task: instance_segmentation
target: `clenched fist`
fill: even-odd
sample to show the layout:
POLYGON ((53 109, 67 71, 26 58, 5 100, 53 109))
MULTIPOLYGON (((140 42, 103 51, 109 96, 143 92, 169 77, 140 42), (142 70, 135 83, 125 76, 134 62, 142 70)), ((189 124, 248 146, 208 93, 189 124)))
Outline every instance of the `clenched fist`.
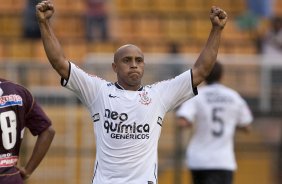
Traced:
POLYGON ((41 2, 36 5, 36 12, 37 18, 39 22, 43 22, 51 18, 54 13, 54 8, 53 4, 49 1, 51 0, 45 0, 41 2))
POLYGON ((212 23, 213 26, 220 27, 222 29, 223 29, 227 21, 228 17, 226 12, 220 8, 215 6, 212 6, 210 13, 210 19, 212 23))

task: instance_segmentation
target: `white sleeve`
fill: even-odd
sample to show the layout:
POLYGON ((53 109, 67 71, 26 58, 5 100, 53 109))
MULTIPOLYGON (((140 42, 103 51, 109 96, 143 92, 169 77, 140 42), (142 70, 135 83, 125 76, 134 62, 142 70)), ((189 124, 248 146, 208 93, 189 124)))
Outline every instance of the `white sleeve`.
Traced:
POLYGON ((238 122, 238 126, 245 126, 249 124, 253 121, 253 117, 251 112, 247 104, 244 99, 241 98, 240 100, 239 113, 238 118, 239 116, 238 122))
POLYGON ((98 93, 101 88, 102 84, 107 82, 102 79, 96 76, 91 75, 87 73, 74 64, 70 62, 69 68, 70 66, 69 73, 70 71, 69 77, 67 80, 63 79, 61 81, 61 85, 74 92, 82 102, 84 104, 88 107, 90 107, 96 99, 98 93))
POLYGON ((176 112, 176 117, 180 118, 180 117, 184 118, 191 123, 195 122, 197 110, 196 107, 196 100, 194 100, 198 97, 195 97, 195 98, 188 100, 182 104, 176 112))
POLYGON ((192 74, 192 70, 188 70, 172 79, 160 82, 156 84, 156 89, 157 89, 166 111, 169 111, 180 105, 182 103, 194 96, 198 94, 197 89, 198 88, 193 88, 192 74))

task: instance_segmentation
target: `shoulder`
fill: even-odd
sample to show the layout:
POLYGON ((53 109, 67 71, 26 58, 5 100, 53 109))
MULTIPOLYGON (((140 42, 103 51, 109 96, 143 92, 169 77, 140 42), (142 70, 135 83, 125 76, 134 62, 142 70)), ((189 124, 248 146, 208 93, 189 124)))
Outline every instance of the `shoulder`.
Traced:
POLYGON ((23 86, 10 81, 4 80, 6 81, 1 81, 0 86, 0 92, 1 90, 0 99, 4 102, 9 102, 8 105, 8 106, 19 105, 23 105, 27 107, 31 106, 34 100, 32 95, 30 91, 28 90, 23 86))
POLYGON ((16 95, 20 95, 22 97, 32 97, 32 95, 30 91, 25 87, 24 86, 11 81, 5 80, 0 80, 0 87, 2 90, 4 94, 5 95, 9 95, 11 94, 16 95))
POLYGON ((70 67, 71 67, 70 71, 71 75, 72 76, 76 75, 77 80, 81 80, 83 78, 87 79, 89 81, 99 81, 107 83, 109 83, 109 82, 102 78, 94 74, 92 74, 86 71, 85 68, 81 68, 77 65, 71 62, 70 63, 70 67))
MULTIPOLYGON (((203 87, 202 88, 202 92, 205 93, 214 92, 225 96, 229 96, 235 98, 241 98, 240 93, 235 90, 225 85, 221 84, 209 84, 211 85, 207 85, 203 87)), ((200 88, 199 91, 201 90, 200 88)))
POLYGON ((214 87, 213 87, 209 85, 205 85, 198 87, 198 95, 194 97, 196 97, 200 96, 200 97, 204 95, 205 95, 210 92, 214 92, 214 87))
POLYGON ((239 92, 232 88, 225 86, 224 87, 223 85, 224 93, 229 95, 230 96, 235 100, 238 102, 240 101, 244 101, 244 99, 240 94, 239 92))
POLYGON ((0 87, 3 86, 1 87, 7 88, 11 88, 16 90, 20 90, 29 92, 27 88, 21 85, 11 81, 3 79, 0 79, 0 87))
POLYGON ((232 88, 225 86, 223 86, 226 92, 231 93, 229 94, 233 95, 237 97, 241 97, 241 94, 240 96, 239 92, 232 88))

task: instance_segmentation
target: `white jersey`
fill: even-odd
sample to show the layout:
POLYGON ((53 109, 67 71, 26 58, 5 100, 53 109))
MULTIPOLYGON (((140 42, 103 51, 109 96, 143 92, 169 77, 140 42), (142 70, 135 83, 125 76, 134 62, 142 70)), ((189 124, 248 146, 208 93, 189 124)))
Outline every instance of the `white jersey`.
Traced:
POLYGON ((116 83, 108 82, 96 76, 89 75, 72 63, 70 63, 70 75, 68 81, 63 81, 63 85, 78 95, 83 104, 87 107, 92 117, 93 121, 97 148, 93 179, 93 184, 157 184, 157 146, 165 113, 192 97, 197 93, 197 89, 192 87, 192 74, 191 70, 187 71, 171 80, 164 81, 148 86, 141 87, 138 91, 131 91, 125 90, 116 83))
POLYGON ((199 95, 196 97, 182 104, 176 113, 177 117, 182 117, 193 123, 195 128, 186 151, 187 165, 190 169, 218 169, 235 170, 237 167, 235 159, 233 138, 237 126, 245 126, 251 123, 253 119, 252 115, 246 103, 240 95, 235 91, 220 84, 212 84, 199 88, 199 95))

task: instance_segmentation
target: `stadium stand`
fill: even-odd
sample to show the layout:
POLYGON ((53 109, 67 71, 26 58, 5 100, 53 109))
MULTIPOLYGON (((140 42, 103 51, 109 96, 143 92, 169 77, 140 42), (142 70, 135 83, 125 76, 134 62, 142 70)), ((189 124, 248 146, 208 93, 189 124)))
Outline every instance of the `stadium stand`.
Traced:
MULTIPOLYGON (((207 13, 211 5, 215 4, 222 7, 228 11, 230 19, 223 36, 226 48, 221 52, 229 52, 234 49, 237 52, 243 51, 247 53, 255 53, 255 46, 252 41, 253 34, 238 29, 235 24, 235 18, 246 9, 244 0, 233 1, 231 0, 222 1, 188 0, 183 1, 177 0, 158 0, 154 1, 146 0, 142 1, 134 0, 117 0, 112 2, 109 6, 110 28, 111 39, 107 45, 113 47, 119 43, 130 42, 138 43, 146 42, 147 52, 153 52, 157 51, 154 42, 161 42, 159 52, 166 52, 166 46, 171 40, 183 44, 192 39, 199 49, 207 37, 207 29, 210 29, 210 23, 207 18, 207 13)), ((64 44, 65 40, 69 46, 76 45, 86 48, 80 52, 87 54, 90 49, 92 44, 85 41, 85 28, 84 24, 85 8, 83 1, 71 0, 54 1, 56 9, 56 17, 53 22, 56 33, 59 38, 64 44)), ((3 43, 6 39, 15 41, 9 44, 2 44, 5 50, 13 50, 13 48, 23 48, 22 42, 27 42, 22 39, 22 20, 21 13, 25 5, 25 1, 19 0, 8 0, 0 5, 0 42, 3 43)), ((18 58, 22 55, 16 52, 0 52, 0 58, 7 56, 18 58)), ((27 55, 35 58, 43 57, 35 52, 21 51, 27 55)), ((39 45, 31 43, 32 51, 39 45)), ((276 7, 278 13, 281 2, 276 7)), ((99 50, 92 50, 92 52, 99 52, 99 50)), ((105 43, 95 43, 99 45, 105 43)))
MULTIPOLYGON (((146 53, 168 53, 169 45, 172 41, 180 45, 180 52, 189 54, 198 53, 202 49, 203 43, 206 39, 210 24, 207 13, 213 4, 223 8, 229 13, 229 21, 224 31, 219 54, 233 54, 220 58, 227 65, 226 72, 230 74, 225 76, 223 83, 227 84, 238 90, 250 103, 256 115, 263 116, 257 113, 260 107, 259 103, 260 97, 277 102, 272 106, 264 103, 276 116, 281 115, 281 102, 278 98, 282 90, 279 80, 273 82, 270 77, 266 86, 261 83, 262 73, 261 69, 262 63, 258 58, 248 58, 248 55, 256 54, 257 50, 254 41, 256 35, 251 32, 239 29, 236 23, 236 17, 246 10, 245 0, 225 0, 221 1, 213 0, 116 0, 110 1, 109 22, 110 40, 106 42, 89 42, 85 40, 84 19, 85 8, 82 0, 53 0, 56 8, 56 16, 53 23, 55 30, 67 56, 83 67, 87 62, 88 53, 101 54, 107 53, 111 56, 117 47, 128 42, 136 44, 146 53), (264 96, 263 89, 267 89, 272 83, 276 90, 269 92, 277 97, 264 96), (246 58, 236 57, 236 54, 244 54, 246 58)), ((30 40, 22 38, 22 18, 21 14, 25 5, 25 0, 6 0, 0 4, 0 74, 10 79, 24 83, 33 90, 36 96, 45 107, 47 112, 55 123, 54 125, 57 132, 53 146, 48 156, 28 182, 28 184, 44 183, 79 184, 89 183, 92 174, 95 153, 91 121, 87 112, 80 105, 74 97, 64 93, 54 87, 59 87, 59 77, 46 62, 46 57, 41 40, 30 40), (39 90, 34 88, 41 86, 39 90)), ((236 140, 239 169, 235 182, 242 184, 268 184, 273 183, 273 154, 274 147, 266 146, 265 141, 256 132, 250 136, 246 137, 239 136, 236 140)), ((173 161, 175 128, 173 124, 174 118, 172 113, 167 116, 161 137, 159 147, 160 184, 171 184, 174 178, 173 161)), ((89 66, 89 71, 100 73, 108 77, 112 77, 113 73, 107 70, 103 70, 109 63, 97 64, 99 70, 93 70, 89 66)), ((274 9, 275 14, 282 16, 282 1, 277 0, 274 9)), ((32 144, 33 138, 28 138, 22 151, 29 155, 29 148, 32 144)), ((183 183, 188 183, 189 177, 184 169, 181 175, 183 183)), ((148 75, 146 80, 153 80, 154 76, 148 75)), ((153 56, 158 62, 162 56, 153 56)), ((154 74, 155 70, 153 68, 150 72, 154 74)))

